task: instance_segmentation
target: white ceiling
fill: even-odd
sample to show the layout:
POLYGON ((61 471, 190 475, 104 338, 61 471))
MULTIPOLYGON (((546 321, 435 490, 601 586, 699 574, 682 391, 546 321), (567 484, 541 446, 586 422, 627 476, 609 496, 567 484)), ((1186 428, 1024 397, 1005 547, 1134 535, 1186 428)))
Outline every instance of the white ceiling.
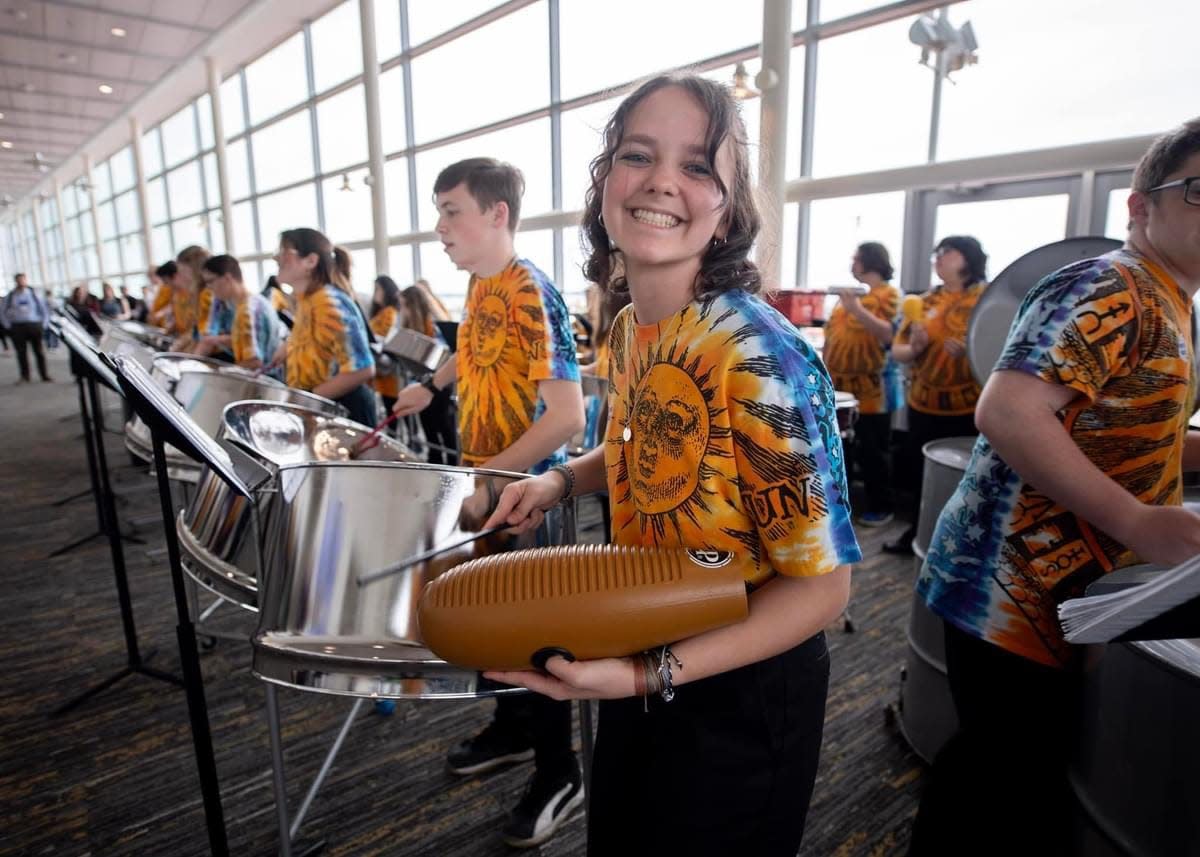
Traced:
POLYGON ((137 100, 256 0, 0 0, 0 140, 13 143, 12 148, 0 148, 0 197, 22 198, 46 175, 34 162, 36 152, 48 168, 55 168, 114 119, 129 110, 137 100), (112 94, 103 94, 97 89, 103 83, 112 87, 112 94), (124 28, 125 37, 113 36, 113 27, 124 28))

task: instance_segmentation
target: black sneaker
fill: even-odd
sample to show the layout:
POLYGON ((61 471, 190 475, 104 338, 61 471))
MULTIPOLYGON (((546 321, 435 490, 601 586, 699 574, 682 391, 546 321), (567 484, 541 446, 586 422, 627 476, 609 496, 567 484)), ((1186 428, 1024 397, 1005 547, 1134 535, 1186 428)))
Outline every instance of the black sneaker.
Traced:
POLYGON ((450 751, 447 756, 447 768, 451 773, 461 775, 472 775, 532 759, 535 753, 528 743, 499 729, 492 722, 478 735, 464 741, 450 751))
POLYGON ((528 783, 520 801, 511 813, 501 832, 503 841, 512 847, 525 848, 539 845, 551 837, 556 831, 583 804, 584 792, 580 775, 577 768, 568 775, 552 778, 541 777, 536 770, 528 783))

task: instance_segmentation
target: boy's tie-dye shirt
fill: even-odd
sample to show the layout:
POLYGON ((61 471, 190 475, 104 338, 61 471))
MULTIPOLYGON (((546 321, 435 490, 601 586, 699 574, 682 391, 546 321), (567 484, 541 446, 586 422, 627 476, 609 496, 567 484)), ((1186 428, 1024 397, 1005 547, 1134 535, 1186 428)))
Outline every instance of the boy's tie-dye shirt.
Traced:
MULTIPOLYGON (((1159 267, 1127 250, 1072 264, 1043 279, 1023 300, 996 369, 1024 372, 1081 394, 1058 415, 1075 444, 1102 471, 1146 505, 1180 505, 1182 453, 1194 399, 1190 299, 1159 267)), ((917 587, 933 611, 961 629, 1019 655, 1049 665, 1064 665, 1072 660, 1072 648, 1063 641, 1057 617, 1057 604, 1079 595, 1102 574, 1138 561, 1125 547, 1023 481, 981 435, 962 481, 940 515, 917 587)))
POLYGON ((233 330, 235 311, 234 306, 213 296, 211 300, 210 308, 206 318, 206 322, 200 334, 210 336, 219 336, 231 334, 233 330))
POLYGON ((851 524, 841 441, 836 421, 833 386, 819 357, 785 318, 761 300, 736 290, 703 301, 692 301, 674 316, 655 324, 637 325, 632 305, 619 314, 610 333, 610 413, 605 445, 613 539, 617 544, 675 546, 737 552, 756 560, 749 583, 760 584, 775 574, 815 577, 862 558, 851 524))
MULTIPOLYGON (((825 326, 825 340, 823 358, 836 390, 853 394, 858 401, 860 414, 886 413, 891 410, 885 387, 885 369, 888 363, 888 350, 858 319, 849 313, 839 301, 825 326)), ((860 298, 862 306, 873 315, 891 324, 899 308, 899 290, 886 282, 860 298)))
POLYGON ((264 365, 269 363, 282 340, 282 325, 267 298, 257 294, 250 294, 233 312, 230 334, 232 350, 235 362, 239 364, 257 359, 264 365))
MULTIPOLYGON (((458 330, 456 360, 460 446, 464 466, 477 466, 507 449, 530 428, 546 407, 537 390, 540 381, 555 380, 579 381, 580 376, 569 314, 558 290, 542 271, 525 259, 514 259, 503 271, 491 277, 471 277, 463 320, 458 330)), ((533 474, 541 472, 566 459, 565 445, 530 470, 533 474)))
POLYGON ((357 371, 373 366, 374 362, 364 320, 352 297, 331 283, 298 297, 295 321, 288 341, 286 379, 288 386, 310 391, 338 374, 357 371))
MULTIPOLYGON (((953 339, 965 344, 970 316, 986 286, 979 282, 958 293, 952 293, 943 286, 933 288, 921 295, 923 306, 923 324, 929 336, 929 346, 913 361, 908 403, 914 410, 937 415, 960 415, 973 413, 982 388, 974 377, 966 354, 952 356, 943 348, 946 340, 953 339)), ((905 344, 909 341, 911 324, 902 320, 896 341, 905 344)))

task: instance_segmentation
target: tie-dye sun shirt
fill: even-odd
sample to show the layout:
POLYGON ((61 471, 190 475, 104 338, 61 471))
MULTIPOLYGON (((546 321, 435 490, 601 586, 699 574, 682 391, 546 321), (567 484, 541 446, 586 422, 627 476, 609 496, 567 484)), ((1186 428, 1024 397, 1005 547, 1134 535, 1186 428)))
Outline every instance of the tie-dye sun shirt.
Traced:
MULTIPOLYGON (((1069 387, 1081 394, 1058 415, 1076 445, 1103 472, 1144 503, 1160 506, 1180 504, 1182 452, 1193 401, 1190 300, 1165 272, 1142 257, 1122 250, 1070 265, 1044 279, 1024 298, 996 369, 1025 372, 1053 384, 1069 387)), ((1072 649, 1063 641, 1056 613, 1058 603, 1079 595, 1102 574, 1138 561, 1125 547, 1023 481, 981 435, 962 481, 940 515, 917 587, 933 611, 965 631, 1032 660, 1053 666, 1071 661, 1072 649)))
MULTIPOLYGON (((538 383, 547 380, 579 381, 580 376, 569 317, 563 298, 548 277, 528 260, 516 259, 493 277, 471 277, 464 317, 458 331, 456 361, 460 440, 463 464, 475 467, 507 449, 525 433, 546 408, 538 393, 538 383)), ((565 459, 565 445, 530 471, 537 474, 565 459)))
POLYGON ((833 386, 818 356, 784 317, 758 299, 736 290, 708 300, 691 302, 672 317, 655 324, 637 325, 632 305, 618 315, 610 335, 610 414, 605 449, 614 542, 619 544, 674 546, 748 553, 755 561, 750 583, 759 584, 776 573, 815 577, 862 558, 851 524, 841 442, 836 422, 833 386))

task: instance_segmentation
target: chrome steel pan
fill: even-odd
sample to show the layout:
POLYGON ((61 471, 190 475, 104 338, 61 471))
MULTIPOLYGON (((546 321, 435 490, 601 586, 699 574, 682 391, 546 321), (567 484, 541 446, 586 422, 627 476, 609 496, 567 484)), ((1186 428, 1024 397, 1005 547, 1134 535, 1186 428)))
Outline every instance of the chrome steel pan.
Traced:
POLYGON ((449 354, 449 350, 441 341, 406 328, 400 328, 383 344, 382 349, 384 353, 396 359, 412 372, 423 373, 436 370, 449 354))
MULTIPOLYGON (((181 512, 175 524, 180 541, 183 570, 201 585, 250 611, 258 611, 258 561, 250 503, 207 468, 202 469, 189 507, 181 512)), ((226 406, 217 439, 229 441, 255 459, 273 476, 281 465, 346 459, 355 446, 370 432, 369 428, 328 413, 294 404, 265 401, 242 401, 226 406)), ((411 461, 415 458, 407 448, 390 437, 379 436, 379 444, 360 455, 358 461, 411 461)), ((273 481, 256 495, 257 510, 262 527, 271 519, 276 494, 273 481)))
POLYGON ((986 382, 1002 352, 1012 323, 1025 296, 1042 278, 1065 266, 1081 260, 1096 257, 1121 247, 1120 241, 1102 237, 1076 237, 1048 244, 1023 255, 1003 270, 987 287, 973 309, 968 325, 967 340, 968 359, 974 376, 981 385, 986 382))
MULTIPOLYGON (((267 681, 310 691, 357 696, 405 698, 472 697, 511 690, 485 682, 479 674, 448 666, 424 648, 416 617, 419 597, 426 583, 453 565, 500 547, 482 540, 361 587, 357 578, 435 547, 451 544, 466 535, 461 519, 464 502, 483 479, 495 479, 499 488, 520 475, 432 465, 373 463, 317 463, 285 466, 279 470, 277 508, 264 539, 265 569, 259 628, 253 639, 255 674, 267 681)), ((554 511, 537 531, 521 538, 521 545, 573 543, 572 517, 561 508, 554 511)))

